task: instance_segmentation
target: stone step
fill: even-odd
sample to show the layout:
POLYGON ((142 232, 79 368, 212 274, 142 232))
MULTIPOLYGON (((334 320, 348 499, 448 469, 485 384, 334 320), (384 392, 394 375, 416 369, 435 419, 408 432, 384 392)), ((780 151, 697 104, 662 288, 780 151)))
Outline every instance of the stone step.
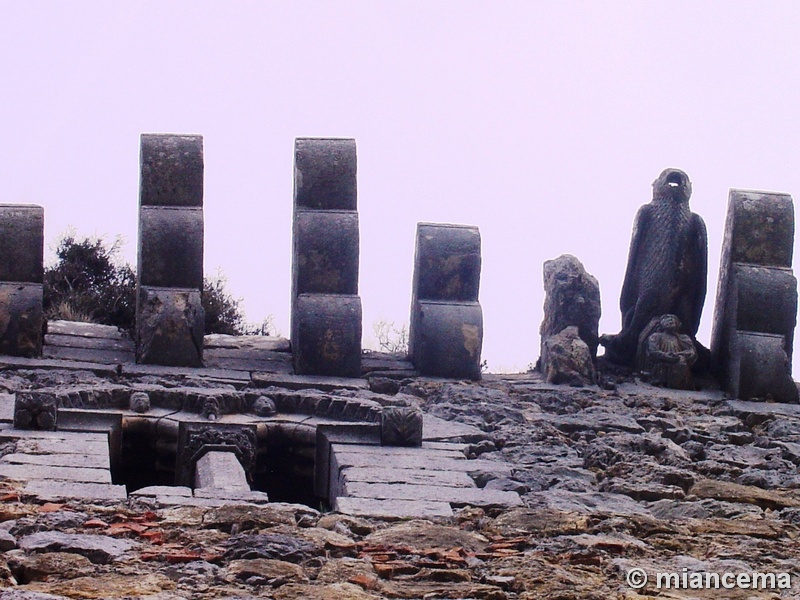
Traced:
POLYGON ((28 482, 22 490, 22 494, 35 496, 43 501, 55 501, 74 498, 92 500, 97 502, 126 500, 127 496, 125 486, 96 483, 71 482, 48 480, 34 480, 28 482))
POLYGON ((388 469, 374 466, 372 467, 351 467, 342 470, 339 475, 339 480, 342 484, 355 483, 398 484, 432 485, 455 488, 474 487, 474 482, 467 473, 460 471, 424 470, 404 469, 388 469))
POLYGON ((50 480, 69 482, 111 484, 112 482, 110 470, 106 469, 28 464, 18 464, 0 463, 0 478, 6 478, 21 481, 50 480))
POLYGON ((522 502, 518 494, 514 492, 482 489, 476 487, 466 488, 448 487, 436 485, 421 485, 407 484, 351 482, 343 486, 343 495, 353 498, 371 498, 383 500, 420 500, 436 502, 448 502, 451 506, 504 507, 520 506, 522 502))
POLYGON ((423 500, 382 500, 370 498, 360 498, 340 497, 336 499, 334 508, 339 512, 354 516, 382 518, 447 518, 453 516, 453 511, 449 503, 423 500))
POLYGON ((99 469, 110 469, 110 463, 108 454, 103 455, 95 454, 90 455, 84 454, 68 454, 64 453, 54 454, 27 454, 16 453, 3 456, 0 463, 53 466, 54 467, 77 467, 99 469))

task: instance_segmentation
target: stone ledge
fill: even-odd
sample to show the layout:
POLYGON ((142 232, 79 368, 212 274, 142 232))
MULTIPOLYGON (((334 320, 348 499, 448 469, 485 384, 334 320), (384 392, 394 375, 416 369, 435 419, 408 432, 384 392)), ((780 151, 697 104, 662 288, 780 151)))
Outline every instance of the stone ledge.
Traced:
POLYGON ((339 512, 352 516, 371 517, 390 519, 419 518, 448 518, 454 516, 450 503, 419 500, 380 500, 368 498, 361 498, 339 497, 336 501, 335 509, 339 512))

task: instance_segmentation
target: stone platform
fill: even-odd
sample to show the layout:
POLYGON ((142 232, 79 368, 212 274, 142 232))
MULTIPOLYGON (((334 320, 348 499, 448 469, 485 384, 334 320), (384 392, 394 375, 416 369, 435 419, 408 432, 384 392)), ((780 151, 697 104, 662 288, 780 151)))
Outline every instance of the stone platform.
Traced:
MULTIPOLYGON (((38 388, 56 397, 58 420, 56 432, 13 429, 14 394, 0 395, 0 443, 9 443, 7 454, 0 459, 0 477, 22 482, 21 492, 45 502, 72 498, 114 502, 127 497, 125 486, 112 483, 112 466, 125 453, 138 452, 130 446, 127 432, 145 432, 156 449, 156 469, 175 464, 181 444, 179 431, 186 427, 225 428, 252 428, 259 442, 255 462, 263 468, 276 441, 282 439, 313 466, 317 478, 325 478, 327 489, 317 496, 335 510, 353 516, 450 517, 455 509, 468 505, 490 508, 518 506, 521 500, 516 492, 482 489, 471 476, 491 471, 502 478, 512 473, 507 462, 467 459, 469 444, 487 439, 485 433, 474 427, 424 414, 422 448, 380 446, 380 418, 382 407, 415 403, 414 396, 394 396, 372 391, 373 378, 398 382, 415 373, 407 359, 399 354, 365 353, 362 362, 363 378, 343 378, 294 374, 289 340, 273 337, 205 336, 203 368, 173 367, 134 364, 134 342, 122 331, 102 325, 57 321, 49 323, 42 359, 0 356, 0 369, 10 374, 19 371, 75 373, 62 379, 89 377, 93 381, 38 388), (334 440, 321 458, 314 459, 318 427, 361 422, 372 432, 365 438, 334 440), (275 413, 263 416, 254 415, 253 401, 262 395, 275 401, 275 413), (134 392, 146 392, 152 405, 143 414, 130 409, 134 392)), ((212 507, 232 503, 264 504, 270 501, 262 491, 183 485, 150 485, 131 492, 131 497, 152 506, 190 505, 212 507)), ((214 472, 216 461, 206 461, 206 481, 222 480, 226 474, 214 472)))

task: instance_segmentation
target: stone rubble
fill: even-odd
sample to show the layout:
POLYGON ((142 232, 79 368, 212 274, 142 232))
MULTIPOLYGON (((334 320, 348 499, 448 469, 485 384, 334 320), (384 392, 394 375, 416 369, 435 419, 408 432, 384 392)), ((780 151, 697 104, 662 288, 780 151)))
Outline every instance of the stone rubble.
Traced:
MULTIPOLYGON (((789 572, 794 580, 787 590, 661 590, 659 598, 800 598, 800 475, 800 406, 730 400, 714 388, 695 392, 659 389, 606 371, 604 388, 548 385, 538 374, 488 375, 479 383, 426 378, 400 379, 396 397, 358 388, 324 392, 372 405, 414 405, 424 412, 425 445, 435 444, 440 457, 423 459, 448 465, 445 471, 414 469, 411 481, 397 486, 397 472, 367 453, 340 453, 350 464, 342 485, 380 487, 378 496, 391 499, 340 498, 338 513, 297 504, 204 498, 198 489, 167 486, 145 489, 132 496, 64 494, 75 486, 115 486, 86 480, 85 469, 107 472, 107 466, 90 466, 96 451, 90 433, 0 431, 0 454, 4 470, 0 486, 0 600, 51 600, 105 598, 162 600, 452 598, 499 600, 645 598, 657 594, 652 584, 637 594, 625 581, 627 570, 714 572, 789 572), (433 476, 448 513, 426 512, 422 499, 405 498, 404 486, 420 485, 433 476), (49 496, 19 478, 21 469, 69 469, 74 480, 49 479, 49 496), (451 498, 450 491, 471 485, 472 494, 515 494, 517 503, 472 505, 467 493, 451 498), (418 503, 418 515, 399 518, 395 502, 418 503), (374 505, 367 511, 349 508, 361 502, 374 505)), ((32 387, 111 385, 102 377, 81 371, 59 372, 23 370, 5 371, 0 386, 11 392, 32 387)), ((137 376, 138 384, 201 388, 198 379, 137 376)), ((415 448, 395 448, 396 460, 415 448)), ((131 384, 123 375, 116 385, 131 384)))

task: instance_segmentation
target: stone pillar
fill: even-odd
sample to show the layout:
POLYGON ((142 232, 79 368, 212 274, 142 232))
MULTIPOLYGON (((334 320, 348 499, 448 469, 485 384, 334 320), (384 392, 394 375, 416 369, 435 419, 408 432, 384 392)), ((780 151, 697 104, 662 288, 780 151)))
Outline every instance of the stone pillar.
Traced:
POLYGON ((136 323, 136 341, 137 363, 201 367, 205 316, 202 307, 204 221, 203 216, 203 141, 200 135, 142 134, 141 139, 141 160, 136 323))
POLYGON ((41 206, 5 204, 0 206, 0 354, 29 357, 41 356, 43 338, 43 235, 44 212, 41 206))
POLYGON ((797 310, 797 284, 791 268, 794 232, 794 212, 792 198, 787 194, 737 190, 731 190, 722 251, 711 345, 712 367, 727 391, 740 399, 763 398, 770 396, 777 401, 798 402, 798 390, 791 377, 792 344, 797 310))
POLYGON ((458 378, 480 379, 480 361, 483 331, 482 312, 478 299, 481 260, 479 231, 477 227, 445 224, 418 223, 417 231, 409 339, 409 356, 418 371, 424 375, 458 378))
POLYGON ((353 377, 361 377, 361 351, 362 317, 361 301, 358 295, 359 233, 356 182, 356 145, 353 139, 297 138, 295 143, 291 336, 294 367, 297 374, 308 374, 353 377))

